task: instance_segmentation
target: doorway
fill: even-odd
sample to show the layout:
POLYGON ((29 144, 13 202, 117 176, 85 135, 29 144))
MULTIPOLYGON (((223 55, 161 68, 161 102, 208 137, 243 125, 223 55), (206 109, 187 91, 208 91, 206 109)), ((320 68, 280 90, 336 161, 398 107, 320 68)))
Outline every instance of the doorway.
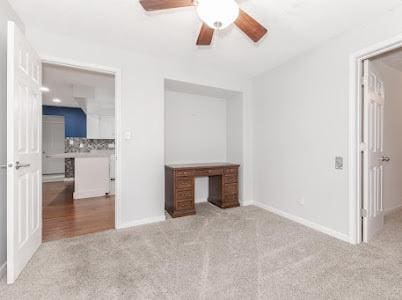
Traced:
POLYGON ((399 145, 399 139, 402 128, 399 124, 402 117, 402 38, 398 37, 386 44, 380 44, 352 55, 351 60, 351 67, 353 83, 351 87, 350 132, 351 165, 350 172, 351 228, 350 234, 352 243, 370 242, 378 240, 388 232, 394 230, 390 227, 402 224, 402 215, 400 211, 402 204, 402 193, 399 189, 402 181, 402 164, 399 158, 402 154, 402 149, 399 145))
MULTIPOLYGON (((220 164, 230 163, 240 165, 239 176, 239 202, 243 203, 243 156, 243 96, 241 92, 169 79, 165 79, 164 83, 165 127, 165 165, 186 164, 207 164, 216 163, 220 164)), ((210 187, 215 185, 207 175, 194 178, 194 190, 190 192, 190 198, 194 198, 191 205, 201 206, 207 204, 210 193, 210 187)))
POLYGON ((82 68, 50 63, 42 63, 42 163, 43 195, 42 212, 43 228, 42 233, 43 241, 50 241, 113 229, 115 228, 116 158, 116 107, 115 74, 89 70, 82 68))
MULTIPOLYGON (((121 70, 74 62, 67 60, 40 57, 22 32, 15 23, 10 21, 7 28, 7 166, 7 283, 14 283, 26 265, 43 241, 43 226, 42 209, 43 205, 42 184, 42 141, 42 115, 43 109, 42 94, 49 93, 50 89, 42 84, 42 68, 44 64, 62 68, 77 69, 87 73, 93 72, 113 76, 114 80, 115 127, 114 131, 115 135, 116 170, 114 206, 114 228, 120 228, 120 180, 121 160, 119 139, 120 134, 121 96, 121 70)), ((80 174, 85 179, 96 177, 98 180, 74 180, 74 192, 73 198, 84 198, 91 197, 93 192, 100 192, 98 188, 87 193, 81 188, 99 181, 98 167, 101 166, 102 176, 106 182, 102 187, 109 186, 110 168, 105 167, 109 162, 109 156, 102 153, 93 158, 99 160, 99 164, 92 163, 96 168, 89 167, 86 160, 77 160, 73 167, 83 170, 80 174), (89 172, 96 172, 96 176, 92 176, 89 172), (76 188, 75 183, 82 183, 76 188)), ((67 103, 75 97, 49 97, 51 103, 61 103, 64 99, 67 103)), ((65 132, 68 127, 68 121, 66 115, 52 113, 57 116, 64 116, 65 132)), ((78 226, 83 225, 74 219, 69 225, 78 226)), ((79 142, 79 149, 83 150, 87 144, 79 142)), ((53 154, 53 158, 66 158, 64 152, 58 157, 53 154)), ((88 153, 81 153, 82 158, 88 158, 88 153)), ((103 195, 107 194, 106 188, 103 195)))

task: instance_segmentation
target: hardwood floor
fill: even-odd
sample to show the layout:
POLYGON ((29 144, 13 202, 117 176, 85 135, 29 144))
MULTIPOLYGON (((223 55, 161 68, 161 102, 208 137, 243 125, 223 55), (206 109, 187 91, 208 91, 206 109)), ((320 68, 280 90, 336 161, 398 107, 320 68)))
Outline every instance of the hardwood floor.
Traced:
POLYGON ((114 196, 109 196, 85 199, 77 200, 73 200, 74 182, 50 182, 43 184, 43 241, 48 241, 60 239, 113 229, 115 223, 114 206, 114 196))

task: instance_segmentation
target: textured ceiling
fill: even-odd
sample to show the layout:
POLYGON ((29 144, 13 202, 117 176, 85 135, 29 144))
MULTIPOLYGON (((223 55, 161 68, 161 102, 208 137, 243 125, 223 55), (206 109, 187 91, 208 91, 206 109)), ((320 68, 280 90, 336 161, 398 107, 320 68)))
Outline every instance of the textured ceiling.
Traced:
POLYGON ((116 47, 148 53, 162 57, 179 59, 184 63, 190 63, 195 60, 234 72, 240 72, 245 76, 253 76, 271 68, 350 29, 355 26, 369 22, 376 16, 386 14, 402 4, 402 0, 248 0, 238 1, 240 6, 269 29, 269 33, 258 45, 254 45, 240 30, 232 26, 217 34, 210 48, 196 48, 195 43, 201 24, 193 7, 150 13, 144 11, 137 0, 9 0, 26 25, 28 32, 31 28, 97 42, 111 44, 116 47))

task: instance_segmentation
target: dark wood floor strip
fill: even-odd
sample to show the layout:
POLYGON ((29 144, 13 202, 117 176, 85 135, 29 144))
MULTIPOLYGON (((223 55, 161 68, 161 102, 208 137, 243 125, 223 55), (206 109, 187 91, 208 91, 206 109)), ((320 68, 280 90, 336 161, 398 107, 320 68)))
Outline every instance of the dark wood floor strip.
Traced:
POLYGON ((115 201, 114 196, 108 196, 77 200, 73 200, 73 194, 74 182, 51 182, 43 184, 43 241, 57 240, 70 237, 114 229, 115 220, 114 213, 115 201))

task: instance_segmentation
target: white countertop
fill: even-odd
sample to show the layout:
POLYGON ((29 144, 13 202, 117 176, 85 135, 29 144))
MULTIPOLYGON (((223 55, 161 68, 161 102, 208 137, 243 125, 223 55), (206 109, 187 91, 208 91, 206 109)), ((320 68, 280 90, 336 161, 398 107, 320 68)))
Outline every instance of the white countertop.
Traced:
POLYGON ((92 153, 94 152, 77 152, 73 153, 65 153, 57 154, 47 155, 47 157, 52 158, 83 158, 102 157, 109 157, 114 154, 112 153, 98 152, 92 153))

